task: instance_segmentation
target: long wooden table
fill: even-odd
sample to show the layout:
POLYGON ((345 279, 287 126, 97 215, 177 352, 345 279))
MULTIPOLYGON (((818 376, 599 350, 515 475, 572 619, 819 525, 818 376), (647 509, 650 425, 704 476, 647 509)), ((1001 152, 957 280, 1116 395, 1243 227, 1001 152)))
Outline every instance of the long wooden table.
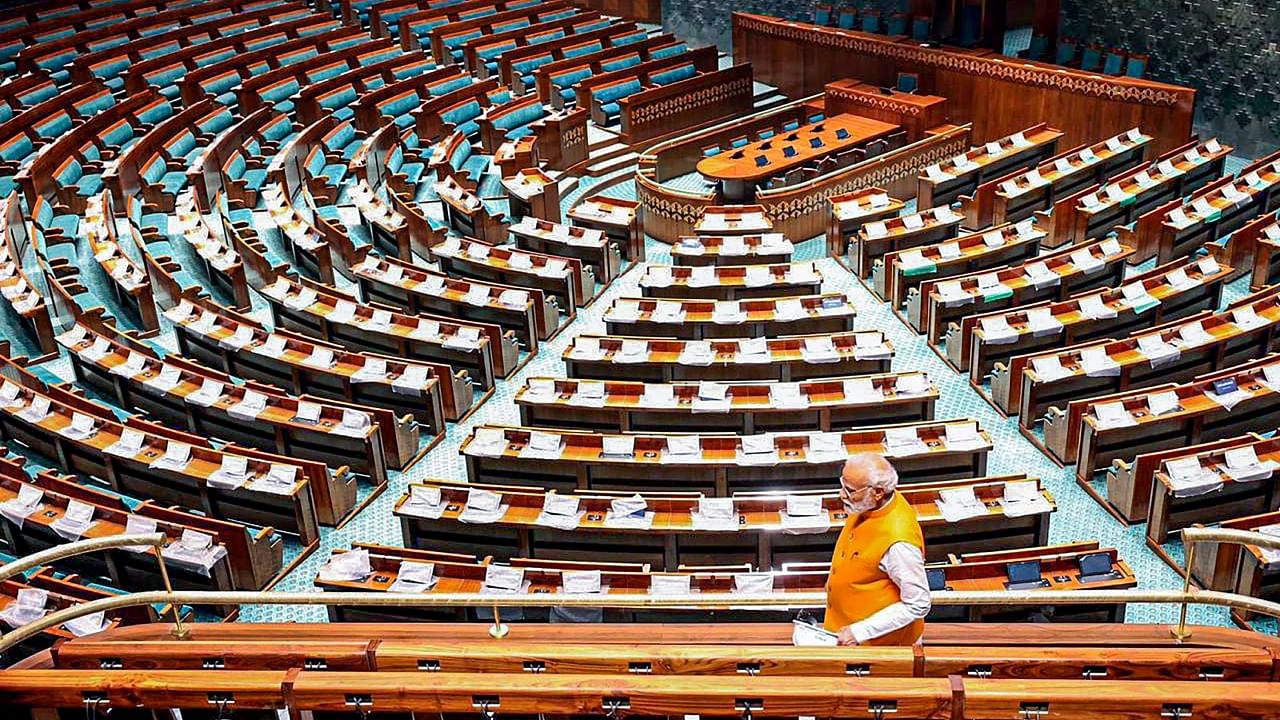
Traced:
POLYGON ((697 165, 697 171, 708 178, 719 180, 723 183, 726 197, 739 199, 747 196, 746 185, 760 182, 768 178, 781 176, 794 169, 886 136, 898 129, 898 125, 846 113, 800 127, 796 130, 702 159, 697 165), (815 137, 823 143, 816 148, 810 144, 815 137), (766 164, 758 165, 757 157, 766 157, 766 164), (785 152, 786 147, 794 149, 794 154, 789 156, 785 152), (842 130, 848 134, 842 138, 837 135, 842 130))

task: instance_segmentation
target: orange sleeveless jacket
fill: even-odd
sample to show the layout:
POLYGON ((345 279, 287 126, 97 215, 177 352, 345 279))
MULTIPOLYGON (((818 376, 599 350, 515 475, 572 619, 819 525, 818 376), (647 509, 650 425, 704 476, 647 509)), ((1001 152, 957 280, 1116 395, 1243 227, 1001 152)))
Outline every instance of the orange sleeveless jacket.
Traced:
MULTIPOLYGON (((898 542, 907 542, 924 552, 923 535, 914 510, 896 491, 894 496, 884 507, 848 518, 834 549, 828 586, 828 597, 824 625, 828 631, 835 632, 848 625, 859 621, 900 600, 900 590, 879 567, 882 558, 889 547, 898 542)), ((923 620, 915 620, 911 624, 881 637, 868 640, 869 645, 910 645, 917 641, 923 632, 923 620)))

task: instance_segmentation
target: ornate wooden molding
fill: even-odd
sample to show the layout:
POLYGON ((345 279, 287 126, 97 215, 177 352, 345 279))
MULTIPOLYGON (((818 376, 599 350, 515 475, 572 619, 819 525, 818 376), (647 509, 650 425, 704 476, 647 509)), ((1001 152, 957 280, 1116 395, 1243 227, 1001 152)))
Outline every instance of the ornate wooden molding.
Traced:
POLYGON ((1067 69, 1028 64, 1024 61, 974 57, 939 49, 922 48, 912 43, 900 43, 872 37, 859 33, 751 14, 735 13, 733 17, 734 28, 760 34, 808 43, 820 48, 850 51, 954 72, 1003 80, 1029 86, 1052 88, 1066 92, 1147 105, 1175 106, 1195 93, 1193 89, 1151 82, 1109 77, 1067 69))

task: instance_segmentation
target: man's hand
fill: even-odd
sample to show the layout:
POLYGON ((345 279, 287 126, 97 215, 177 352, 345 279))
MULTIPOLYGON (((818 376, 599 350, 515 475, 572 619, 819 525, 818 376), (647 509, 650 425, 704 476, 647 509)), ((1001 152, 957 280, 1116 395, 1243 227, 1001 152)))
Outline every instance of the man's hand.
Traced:
POLYGON ((859 645, 852 631, 852 625, 848 625, 840 629, 837 634, 837 644, 840 646, 855 646, 859 645))

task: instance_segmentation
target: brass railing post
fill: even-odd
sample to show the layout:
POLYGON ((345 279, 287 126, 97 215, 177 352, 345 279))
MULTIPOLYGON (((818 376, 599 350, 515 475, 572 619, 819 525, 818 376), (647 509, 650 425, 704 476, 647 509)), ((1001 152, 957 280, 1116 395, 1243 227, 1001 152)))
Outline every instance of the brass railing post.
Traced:
POLYGON ((493 616, 494 614, 493 624, 489 630, 490 636, 495 639, 500 639, 505 638, 509 631, 509 627, 501 622, 500 608, 496 603, 493 607, 493 616))
MULTIPOLYGON (((171 634, 175 639, 186 640, 190 632, 184 627, 181 615, 181 603, 175 602, 169 602, 173 615, 174 625, 171 634)), ((152 548, 157 560, 163 585, 167 594, 172 595, 173 589, 163 556, 161 546, 157 545, 152 548)))
POLYGON ((1187 620, 1191 587, 1192 569, 1195 558, 1197 542, 1184 543, 1186 553, 1183 592, 1183 597, 1180 607, 1179 621, 1177 627, 1170 633, 1179 642, 1185 642, 1192 634, 1187 628, 1187 620))

